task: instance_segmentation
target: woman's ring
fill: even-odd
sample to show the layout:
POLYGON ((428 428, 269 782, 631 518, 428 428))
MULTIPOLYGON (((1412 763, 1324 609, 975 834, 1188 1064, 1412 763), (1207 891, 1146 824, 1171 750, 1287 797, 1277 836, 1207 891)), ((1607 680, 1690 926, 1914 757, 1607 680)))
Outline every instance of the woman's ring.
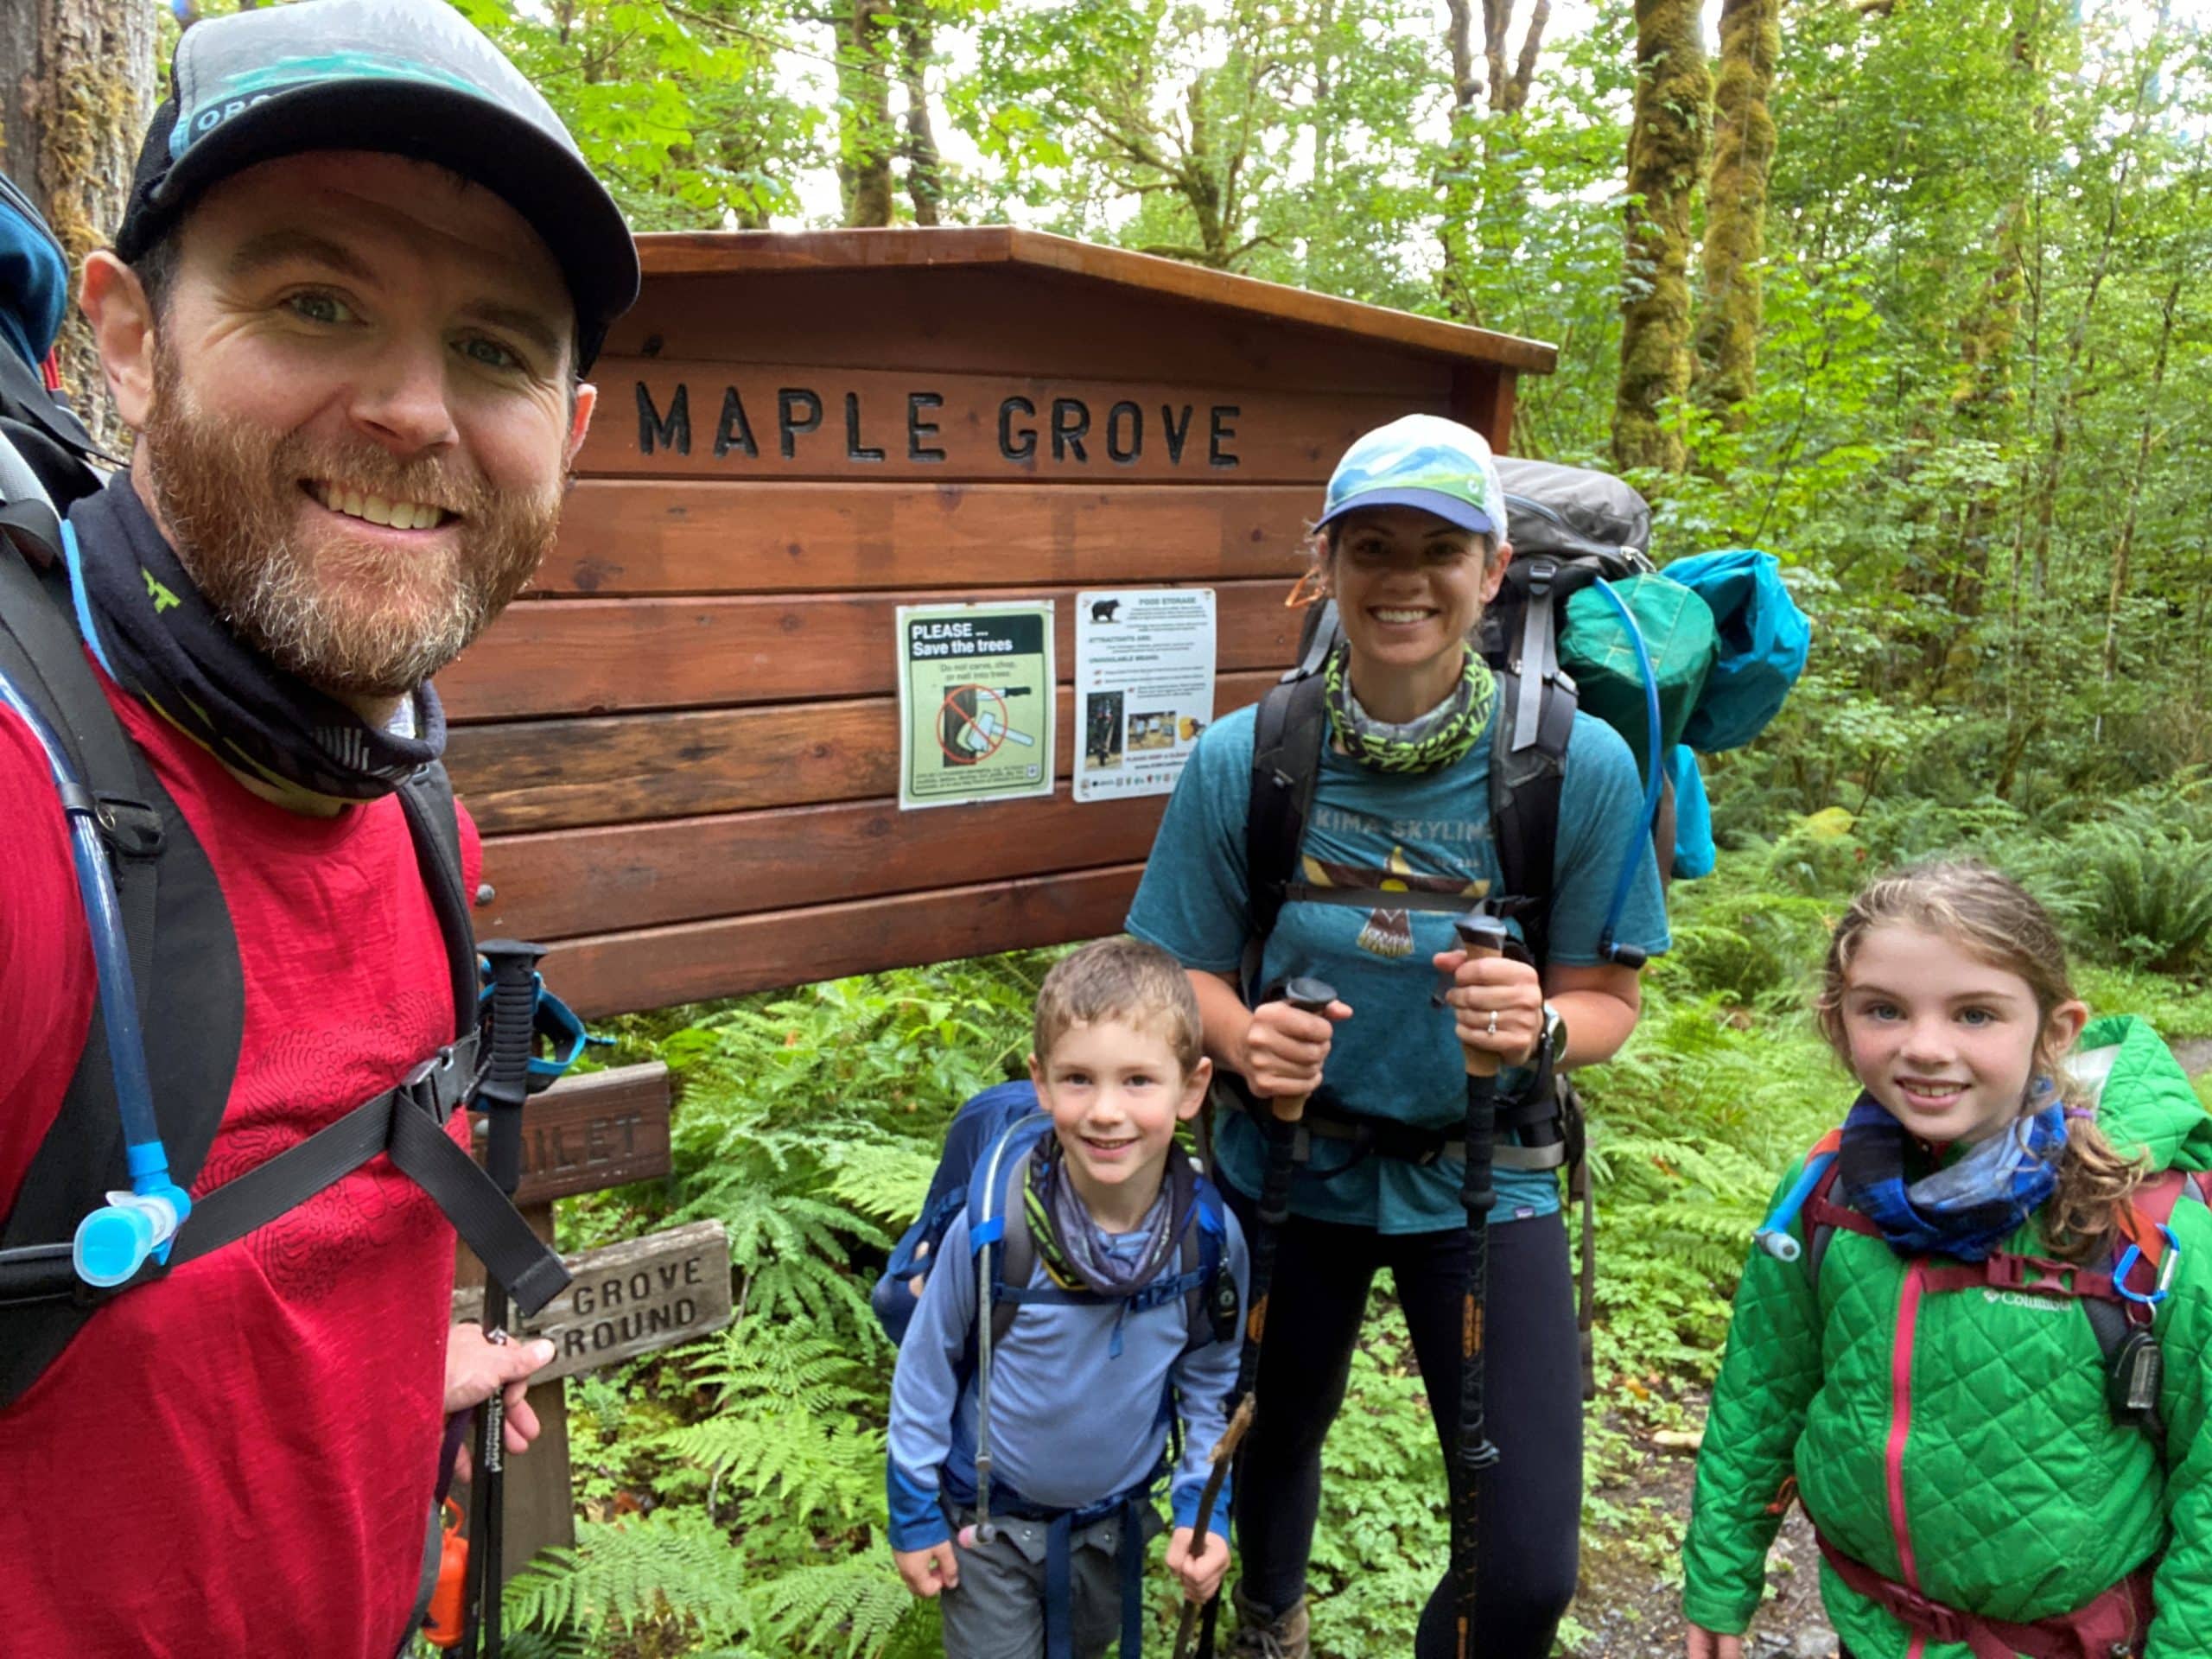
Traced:
POLYGON ((1490 1012, 1485 1034, 1493 1037, 1497 1033, 1497 1014, 1495 1009, 1490 1012))

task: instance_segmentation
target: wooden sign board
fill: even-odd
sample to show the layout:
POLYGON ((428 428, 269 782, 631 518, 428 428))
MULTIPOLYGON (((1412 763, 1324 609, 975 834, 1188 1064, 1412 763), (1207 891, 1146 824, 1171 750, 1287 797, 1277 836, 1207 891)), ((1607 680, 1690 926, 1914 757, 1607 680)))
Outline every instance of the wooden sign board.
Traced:
MULTIPOLYGON (((666 1065, 655 1062, 566 1078, 524 1104, 522 1121, 522 1177, 513 1201, 524 1210, 561 1198, 666 1176, 670 1171, 670 1088, 666 1065)), ((480 1160, 487 1127, 480 1119, 476 1127, 477 1154, 480 1160)))
MULTIPOLYGON (((1301 614, 1287 606, 1331 468, 1357 435, 1410 412, 1451 416, 1507 448, 1518 376, 1554 367, 1549 346, 1150 257, 1004 226, 643 237, 644 289, 593 370, 600 400, 554 550, 531 588, 438 682, 453 728, 447 763, 485 835, 484 931, 548 942, 547 981, 587 1017, 734 995, 874 969, 1098 936, 1121 926, 1166 798, 1077 802, 1064 769, 1050 794, 914 813, 898 807, 898 607, 989 600, 1053 606, 1052 708, 1059 756, 1073 755, 1075 595, 1086 590, 1198 585, 1214 592, 1215 719, 1254 701, 1294 655, 1301 614)), ((547 1161, 620 1158, 608 1128, 545 1151, 547 1161)))
MULTIPOLYGON (((602 1367, 710 1334, 731 1323, 733 1306, 728 1237, 722 1223, 706 1220, 563 1258, 573 1278, 569 1287, 531 1318, 514 1320, 509 1328, 515 1336, 547 1338, 557 1345, 555 1358, 532 1377, 533 1385, 602 1367)), ((477 1289, 455 1291, 455 1321, 480 1319, 482 1291, 477 1289)))

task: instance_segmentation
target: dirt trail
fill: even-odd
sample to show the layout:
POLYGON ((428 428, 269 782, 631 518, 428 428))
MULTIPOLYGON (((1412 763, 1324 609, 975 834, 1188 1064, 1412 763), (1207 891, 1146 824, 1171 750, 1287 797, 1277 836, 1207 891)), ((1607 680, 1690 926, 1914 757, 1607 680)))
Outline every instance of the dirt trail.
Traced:
MULTIPOLYGON (((1694 1454, 1645 1446, 1641 1463, 1627 1482, 1600 1489, 1600 1497, 1624 1506, 1655 1505, 1672 1520, 1662 1538, 1659 1529, 1586 1536, 1575 1617, 1593 1636, 1570 1651, 1575 1659, 1680 1659, 1684 1650, 1683 1624, 1679 1613, 1679 1563, 1671 1543, 1688 1520, 1694 1454)), ((1759 1612, 1745 1641, 1745 1659, 1834 1659, 1837 1640, 1821 1614, 1815 1546, 1803 1513, 1794 1509, 1785 1522, 1769 1564, 1769 1585, 1774 1593, 1759 1612)))

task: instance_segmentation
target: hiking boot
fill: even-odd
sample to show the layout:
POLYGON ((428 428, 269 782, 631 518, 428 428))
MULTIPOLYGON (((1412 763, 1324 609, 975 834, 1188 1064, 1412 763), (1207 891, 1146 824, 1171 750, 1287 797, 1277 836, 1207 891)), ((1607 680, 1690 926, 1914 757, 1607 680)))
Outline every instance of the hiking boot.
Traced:
POLYGON ((1240 1585, 1232 1596, 1237 1622, 1227 1650, 1234 1659, 1310 1659, 1310 1617, 1303 1597, 1281 1613, 1271 1616, 1246 1597, 1240 1585))

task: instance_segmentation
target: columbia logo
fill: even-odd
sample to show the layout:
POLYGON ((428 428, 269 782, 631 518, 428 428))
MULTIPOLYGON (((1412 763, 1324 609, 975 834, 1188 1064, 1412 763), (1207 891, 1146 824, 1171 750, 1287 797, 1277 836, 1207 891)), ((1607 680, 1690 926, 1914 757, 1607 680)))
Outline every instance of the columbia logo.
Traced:
POLYGON ((1985 1301, 1992 1304, 2001 1303, 2039 1312, 2063 1313, 2067 1303, 2063 1300, 1993 1288, 1985 1288, 1982 1293, 1985 1301))

